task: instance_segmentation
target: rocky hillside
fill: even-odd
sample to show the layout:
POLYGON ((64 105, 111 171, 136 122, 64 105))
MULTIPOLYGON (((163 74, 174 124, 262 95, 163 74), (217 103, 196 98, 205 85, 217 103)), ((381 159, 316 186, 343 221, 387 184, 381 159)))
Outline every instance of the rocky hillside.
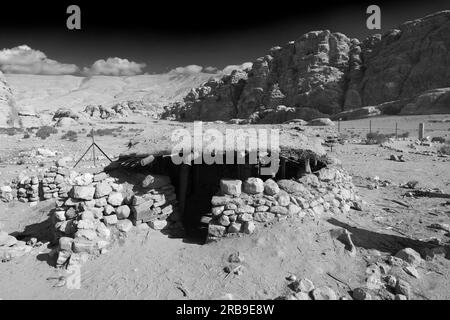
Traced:
POLYGON ((12 96, 12 92, 5 79, 1 71, 0 72, 0 127, 8 126, 14 123, 17 118, 17 114, 16 113, 14 100, 12 96))
POLYGON ((114 105, 130 101, 138 103, 152 111, 159 112, 167 104, 183 98, 193 87, 199 85, 215 75, 207 73, 186 74, 168 73, 164 74, 129 76, 130 77, 104 76, 83 77, 66 75, 62 76, 13 74, 4 75, 4 79, 0 83, 0 99, 5 96, 5 106, 0 102, 0 127, 5 126, 10 108, 6 100, 13 97, 16 103, 18 114, 24 127, 35 126, 40 123, 45 123, 45 119, 62 107, 77 112, 85 110, 86 106, 93 105, 101 105, 106 108, 110 108, 114 105), (5 79, 9 86, 5 85, 5 79))
POLYGON ((310 32, 282 47, 274 47, 264 56, 257 59, 251 69, 243 71, 238 70, 219 80, 212 80, 193 90, 182 101, 172 105, 166 116, 180 119, 227 120, 233 118, 245 118, 253 122, 278 122, 294 118, 307 119, 327 115, 331 115, 368 106, 377 106, 359 110, 359 115, 373 111, 389 113, 450 113, 450 104, 446 103, 450 97, 450 17, 450 11, 443 11, 416 20, 407 22, 383 35, 374 35, 361 42, 357 39, 351 39, 341 33, 332 33, 327 30, 310 32))

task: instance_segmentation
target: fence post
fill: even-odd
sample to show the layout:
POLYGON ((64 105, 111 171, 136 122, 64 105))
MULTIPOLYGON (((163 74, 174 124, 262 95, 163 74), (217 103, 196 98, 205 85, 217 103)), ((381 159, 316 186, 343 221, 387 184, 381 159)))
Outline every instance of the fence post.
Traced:
POLYGON ((372 133, 372 124, 370 119, 369 122, 369 133, 372 133))
POLYGON ((422 140, 424 138, 425 132, 425 123, 419 123, 419 130, 418 137, 419 135, 419 140, 422 140))
POLYGON ((396 121, 395 126, 395 136, 397 140, 398 138, 398 124, 396 121))
POLYGON ((94 132, 95 132, 93 128, 92 128, 91 132, 92 140, 92 144, 93 148, 92 146, 93 157, 94 167, 96 167, 96 162, 95 145, 95 141, 94 132))

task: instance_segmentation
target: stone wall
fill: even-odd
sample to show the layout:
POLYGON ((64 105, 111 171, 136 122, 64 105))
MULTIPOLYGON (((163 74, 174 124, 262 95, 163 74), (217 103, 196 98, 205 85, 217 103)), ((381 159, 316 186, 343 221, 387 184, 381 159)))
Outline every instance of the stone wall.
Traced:
POLYGON ((143 229, 149 226, 157 230, 167 229, 178 231, 182 228, 179 216, 175 191, 169 177, 152 175, 147 176, 142 183, 142 192, 135 194, 123 184, 118 183, 117 178, 110 177, 105 171, 95 175, 85 174, 76 179, 67 199, 58 201, 53 216, 55 236, 59 243, 57 266, 65 265, 70 266, 85 261, 87 256, 91 254, 100 254, 106 251, 116 237, 129 232, 136 226, 143 229))
POLYGON ((307 215, 319 217, 325 215, 335 215, 348 213, 351 207, 360 207, 359 199, 355 192, 351 177, 341 168, 323 168, 316 174, 309 174, 297 180, 282 179, 276 182, 270 178, 264 182, 258 178, 249 178, 243 182, 239 180, 221 180, 219 193, 211 199, 212 209, 208 229, 208 239, 213 240, 223 237, 232 236, 240 233, 247 234, 252 234, 255 230, 268 223, 282 220, 288 218, 301 218, 307 215))

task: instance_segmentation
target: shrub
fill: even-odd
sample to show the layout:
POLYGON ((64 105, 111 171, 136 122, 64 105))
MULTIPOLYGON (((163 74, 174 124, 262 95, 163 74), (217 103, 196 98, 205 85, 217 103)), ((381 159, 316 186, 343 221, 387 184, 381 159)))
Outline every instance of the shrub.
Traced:
POLYGON ((0 128, 0 134, 5 134, 9 136, 13 136, 22 131, 21 129, 15 128, 0 128))
POLYGON ((23 137, 25 139, 26 139, 30 138, 30 134, 27 132, 26 132, 23 137))
POLYGON ((61 139, 66 140, 73 142, 77 142, 78 137, 77 132, 70 130, 64 134, 61 138, 61 139))
POLYGON ((366 143, 369 144, 380 144, 385 142, 390 138, 396 135, 394 134, 388 134, 388 135, 377 132, 371 132, 366 134, 366 143))
POLYGON ((446 155, 450 155, 450 141, 447 141, 445 145, 440 147, 439 150, 439 152, 446 155))
POLYGON ((408 138, 409 136, 409 132, 405 132, 399 135, 397 136, 400 138, 408 138))
POLYGON ((49 126, 41 126, 36 133, 36 137, 38 137, 42 139, 44 139, 48 138, 51 134, 55 134, 59 132, 58 131, 56 128, 49 126))
MULTIPOLYGON (((121 131, 121 128, 104 128, 106 129, 102 129, 94 130, 95 137, 96 136, 101 136, 112 135, 116 134, 117 131, 121 131)), ((90 131, 87 135, 87 137, 92 137, 92 135, 90 131)))
POLYGON ((443 137, 433 137, 431 141, 433 142, 444 143, 446 142, 446 139, 443 137))

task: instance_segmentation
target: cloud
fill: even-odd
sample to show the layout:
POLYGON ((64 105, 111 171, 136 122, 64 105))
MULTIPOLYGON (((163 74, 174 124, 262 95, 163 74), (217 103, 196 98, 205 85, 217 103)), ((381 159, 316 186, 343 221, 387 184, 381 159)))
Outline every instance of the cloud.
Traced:
POLYGON ((146 67, 146 63, 138 63, 131 61, 127 59, 122 59, 117 57, 111 58, 111 57, 105 60, 101 59, 94 62, 91 67, 87 68, 87 67, 83 68, 83 74, 88 76, 97 75, 122 76, 131 76, 143 73, 143 69, 146 67))
POLYGON ((0 70, 6 73, 36 74, 51 75, 72 74, 78 72, 79 68, 73 64, 66 64, 50 59, 41 51, 33 49, 26 45, 22 45, 14 48, 0 50, 0 70))
POLYGON ((229 65, 224 68, 221 72, 225 75, 227 75, 231 74, 233 70, 244 70, 252 67, 252 63, 250 62, 246 62, 240 65, 229 65))
POLYGON ((189 75, 201 73, 206 73, 222 75, 229 75, 232 71, 237 69, 242 70, 253 67, 251 62, 247 62, 240 65, 230 65, 226 66, 222 71, 217 68, 212 66, 204 67, 197 65, 188 65, 184 67, 178 67, 168 72, 172 73, 189 75))
POLYGON ((188 65, 184 67, 178 67, 169 71, 169 73, 186 74, 186 75, 191 74, 197 74, 202 72, 203 71, 203 67, 198 65, 188 65))
POLYGON ((208 73, 215 74, 219 73, 219 72, 218 68, 210 66, 206 67, 203 70, 203 72, 208 73))

